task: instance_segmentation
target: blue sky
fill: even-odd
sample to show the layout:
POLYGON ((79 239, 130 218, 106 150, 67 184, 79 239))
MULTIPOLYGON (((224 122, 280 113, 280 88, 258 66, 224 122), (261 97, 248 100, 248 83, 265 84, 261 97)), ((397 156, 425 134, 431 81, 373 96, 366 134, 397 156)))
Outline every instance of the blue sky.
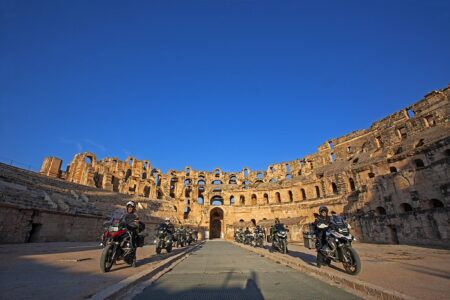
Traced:
POLYGON ((373 122, 420 99, 428 92, 445 87, 450 83, 450 1, 257 1, 0 1, 0 160, 15 160, 38 169, 44 156, 56 156, 64 159, 64 167, 78 151, 92 151, 100 158, 114 156, 125 159, 127 155, 150 160, 155 167, 181 169, 188 164, 195 169, 211 170, 218 166, 227 171, 240 171, 245 165, 252 169, 264 169, 271 163, 296 159, 313 152, 325 141, 369 126, 373 122))

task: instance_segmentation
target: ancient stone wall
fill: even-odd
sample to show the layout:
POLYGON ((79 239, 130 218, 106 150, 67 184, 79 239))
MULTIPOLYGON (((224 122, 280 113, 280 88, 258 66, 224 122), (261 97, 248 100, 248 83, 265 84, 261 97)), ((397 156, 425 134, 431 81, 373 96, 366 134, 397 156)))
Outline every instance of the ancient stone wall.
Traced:
POLYGON ((10 166, 0 163, 0 243, 42 242, 51 241, 93 241, 98 240, 101 233, 103 222, 111 216, 114 211, 119 210, 124 211, 126 202, 133 199, 137 204, 137 210, 141 219, 147 226, 150 239, 153 235, 155 226, 165 217, 171 217, 175 214, 171 202, 161 200, 155 201, 134 196, 117 193, 68 182, 10 166))
MULTIPOLYGON (((439 234, 432 237, 433 244, 449 246, 447 210, 449 206, 449 173, 450 141, 449 104, 450 90, 448 86, 442 90, 429 93, 421 100, 372 124, 368 129, 358 130, 344 136, 330 139, 319 146, 317 152, 292 161, 270 164, 266 170, 250 170, 247 166, 237 172, 225 172, 218 168, 211 171, 194 170, 189 166, 180 171, 170 170, 164 174, 158 169, 152 167, 150 162, 129 157, 124 161, 114 158, 97 159, 93 153, 82 153, 75 156, 66 172, 59 172, 69 181, 98 188, 172 203, 173 217, 178 223, 204 228, 206 237, 211 229, 211 210, 217 206, 224 212, 220 231, 229 238, 236 222, 253 220, 259 222, 280 217, 305 217, 296 226, 300 228, 313 219, 313 214, 321 204, 330 205, 336 212, 348 215, 359 238, 365 241, 382 242, 423 243, 425 234, 411 234, 412 228, 426 232, 431 228, 439 229, 439 234), (394 238, 386 238, 387 229, 394 238), (403 222, 409 222, 407 226, 402 226, 403 222)), ((46 172, 44 167, 43 173, 54 176, 55 172, 46 172)))

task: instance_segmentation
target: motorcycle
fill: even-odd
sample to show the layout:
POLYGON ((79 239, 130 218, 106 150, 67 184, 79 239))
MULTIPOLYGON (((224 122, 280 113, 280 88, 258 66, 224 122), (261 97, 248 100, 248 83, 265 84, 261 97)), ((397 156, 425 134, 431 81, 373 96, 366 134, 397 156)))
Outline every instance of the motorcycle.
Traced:
POLYGON ((143 224, 135 222, 131 224, 126 224, 121 222, 121 216, 115 211, 110 221, 104 223, 105 229, 102 239, 103 250, 100 259, 100 267, 102 272, 108 272, 116 262, 122 260, 127 264, 133 267, 136 267, 136 248, 144 246, 144 236, 140 235, 133 237, 132 231, 136 231, 138 228, 143 230, 143 224), (132 240, 136 238, 136 241, 132 240))
POLYGON ((262 231, 263 230, 256 230, 254 234, 253 241, 253 246, 256 247, 263 247, 264 241, 264 235, 262 231))
POLYGON ((173 235, 173 239, 172 241, 176 248, 181 247, 181 234, 180 229, 176 228, 178 229, 175 229, 175 231, 173 235))
POLYGON ((287 243, 288 245, 287 236, 287 232, 288 230, 281 224, 274 226, 273 231, 272 244, 271 251, 278 251, 284 254, 288 253, 287 243))
POLYGON ((253 243, 254 236, 253 235, 251 232, 246 232, 248 233, 244 233, 244 245, 252 245, 253 243))
POLYGON ((191 230, 187 230, 186 233, 186 243, 189 245, 194 242, 193 233, 191 230))
POLYGON ((156 247, 156 254, 160 254, 162 249, 166 249, 167 253, 170 253, 172 250, 173 241, 172 240, 172 234, 169 229, 165 224, 158 225, 156 237, 157 235, 157 237, 155 241, 156 247))
POLYGON ((330 218, 330 225, 320 224, 318 227, 325 230, 325 239, 326 243, 318 250, 317 259, 317 263, 319 267, 323 264, 330 265, 332 261, 337 262, 341 262, 346 272, 351 275, 357 275, 361 270, 361 263, 359 255, 352 246, 352 241, 356 239, 350 234, 351 226, 345 222, 343 218, 339 216, 334 216, 330 218))

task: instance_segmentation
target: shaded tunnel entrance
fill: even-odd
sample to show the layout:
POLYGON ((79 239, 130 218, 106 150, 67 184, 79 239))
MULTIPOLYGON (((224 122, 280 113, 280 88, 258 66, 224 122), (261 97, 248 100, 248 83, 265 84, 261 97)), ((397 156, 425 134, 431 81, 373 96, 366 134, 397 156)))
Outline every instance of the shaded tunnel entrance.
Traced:
POLYGON ((222 230, 223 228, 223 211, 221 208, 215 207, 217 208, 212 209, 210 213, 210 239, 221 238, 223 238, 222 230))

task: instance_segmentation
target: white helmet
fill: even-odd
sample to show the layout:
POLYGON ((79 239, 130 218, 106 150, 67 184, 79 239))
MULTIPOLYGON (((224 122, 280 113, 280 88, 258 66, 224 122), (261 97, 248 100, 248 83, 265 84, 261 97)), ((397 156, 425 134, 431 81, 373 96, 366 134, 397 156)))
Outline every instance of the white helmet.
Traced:
POLYGON ((134 209, 136 205, 135 204, 133 201, 129 201, 128 203, 127 201, 126 207, 131 206, 132 206, 134 209))
POLYGON ((165 222, 170 222, 170 218, 168 217, 166 217, 165 220, 165 222))

